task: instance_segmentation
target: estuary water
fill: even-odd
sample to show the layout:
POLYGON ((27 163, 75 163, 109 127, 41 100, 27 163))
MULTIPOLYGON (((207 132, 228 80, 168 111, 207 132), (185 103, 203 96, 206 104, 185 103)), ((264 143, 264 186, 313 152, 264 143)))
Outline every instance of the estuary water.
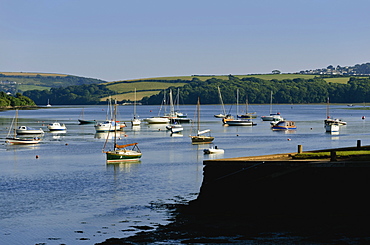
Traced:
MULTIPOLYGON (((149 125, 144 123, 138 128, 132 128, 129 122, 133 115, 133 106, 119 106, 119 120, 126 121, 127 127, 120 134, 120 144, 137 142, 144 156, 139 162, 111 164, 106 164, 105 156, 102 152, 106 137, 113 136, 105 133, 96 133, 93 125, 79 125, 78 120, 84 110, 84 120, 93 119, 101 122, 106 118, 107 106, 56 106, 31 110, 19 110, 19 124, 44 129, 45 133, 41 144, 29 146, 17 146, 5 144, 5 138, 12 120, 15 114, 14 110, 0 111, 0 244, 93 244, 114 237, 126 237, 143 230, 150 230, 170 222, 171 218, 168 212, 159 204, 184 202, 195 199, 202 183, 203 160, 208 159, 237 157, 294 152, 300 144, 304 150, 315 150, 329 148, 355 146, 359 139, 364 146, 370 144, 370 110, 353 110, 364 106, 331 105, 329 111, 331 116, 347 122, 348 126, 342 126, 338 134, 326 133, 322 124, 327 112, 327 105, 274 105, 275 111, 279 111, 283 117, 296 122, 297 131, 271 131, 269 122, 254 119, 258 126, 248 127, 227 127, 212 115, 220 113, 220 105, 202 105, 201 110, 201 129, 211 129, 211 134, 215 137, 214 144, 226 151, 222 155, 204 155, 202 151, 210 145, 192 145, 188 136, 194 132, 193 123, 183 124, 184 128, 182 135, 172 135, 165 129, 165 125, 149 125), (66 124, 68 130, 63 133, 52 133, 47 131, 46 124, 57 121, 66 124)), ((157 115, 160 110, 159 106, 137 106, 137 113, 141 119, 157 115)), ((248 110, 257 112, 258 116, 269 115, 269 105, 251 105, 248 110)), ((196 122, 196 106, 180 106, 179 110, 186 114, 196 122)))

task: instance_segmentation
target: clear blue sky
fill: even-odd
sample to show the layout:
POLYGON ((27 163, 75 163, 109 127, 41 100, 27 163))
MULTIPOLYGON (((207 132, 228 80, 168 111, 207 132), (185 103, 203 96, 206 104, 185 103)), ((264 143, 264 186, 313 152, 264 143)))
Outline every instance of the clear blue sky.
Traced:
POLYGON ((370 1, 366 0, 230 0, 226 1, 210 0, 98 0, 0 0, 0 71, 47 72, 75 75, 113 81, 138 78, 200 74, 234 74, 269 73, 276 68, 284 73, 317 68, 322 68, 332 65, 350 66, 370 62, 370 1))

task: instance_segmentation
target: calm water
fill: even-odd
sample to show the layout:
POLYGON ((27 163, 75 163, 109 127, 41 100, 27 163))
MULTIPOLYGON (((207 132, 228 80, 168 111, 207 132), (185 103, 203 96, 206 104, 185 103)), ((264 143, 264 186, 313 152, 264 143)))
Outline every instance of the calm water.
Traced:
MULTIPOLYGON (((191 124, 183 124, 184 128, 183 136, 171 137, 165 126, 149 125, 143 123, 139 129, 132 129, 129 123, 121 135, 120 144, 138 142, 144 156, 139 163, 128 163, 105 165, 105 155, 101 152, 105 141, 106 133, 96 134, 93 125, 78 125, 78 119, 82 110, 82 106, 64 107, 56 107, 34 110, 20 110, 19 115, 21 124, 46 129, 46 124, 56 120, 67 125, 67 132, 60 134, 46 132, 41 144, 33 146, 13 146, 3 143, 15 111, 0 111, 0 207, 0 244, 91 244, 103 241, 111 237, 123 237, 131 235, 140 230, 132 226, 149 226, 154 228, 159 224, 167 224, 168 214, 153 203, 171 203, 195 199, 202 181, 202 163, 204 159, 248 156, 287 152, 295 152, 298 145, 303 145, 303 150, 311 150, 338 147, 355 146, 357 140, 362 140, 363 145, 370 145, 370 121, 360 119, 363 115, 370 119, 369 111, 351 110, 345 105, 330 106, 330 114, 336 118, 341 118, 348 123, 337 135, 325 133, 322 120, 326 117, 326 105, 276 105, 274 109, 278 110, 285 119, 295 121, 298 128, 295 132, 279 132, 270 130, 269 122, 256 121, 258 125, 253 127, 226 127, 213 115, 219 113, 220 107, 216 105, 202 106, 201 115, 201 129, 210 128, 215 139, 214 144, 225 150, 225 154, 216 156, 203 155, 203 149, 210 146, 190 144, 191 124)), ((86 106, 84 110, 84 119, 105 120, 106 106, 86 106)), ((144 118, 158 115, 159 106, 138 106, 137 111, 140 118, 144 118)), ((133 112, 133 106, 119 106, 119 116, 121 120, 129 121, 133 112)), ((255 105, 248 107, 260 116, 269 114, 269 105, 255 105)), ((195 119, 195 106, 182 106, 180 110, 195 119)))

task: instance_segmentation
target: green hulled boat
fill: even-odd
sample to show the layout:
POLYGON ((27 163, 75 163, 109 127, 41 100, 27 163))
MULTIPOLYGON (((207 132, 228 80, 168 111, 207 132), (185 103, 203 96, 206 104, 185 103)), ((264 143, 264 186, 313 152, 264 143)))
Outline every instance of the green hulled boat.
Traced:
MULTIPOLYGON (((106 159, 107 163, 121 162, 124 161, 136 161, 140 159, 142 155, 142 154, 138 146, 138 143, 134 143, 122 145, 118 145, 117 142, 117 131, 114 131, 114 136, 113 138, 114 142, 113 147, 114 145, 113 150, 105 151, 104 150, 105 147, 107 143, 108 137, 104 145, 103 151, 106 155, 106 159), (129 147, 132 146, 132 149, 127 149, 127 147, 129 147)), ((117 104, 115 104, 114 107, 114 121, 116 121, 117 108, 117 104)))
POLYGON ((104 151, 102 152, 106 153, 106 157, 107 163, 111 162, 115 162, 139 160, 141 158, 142 154, 139 148, 136 143, 131 143, 133 144, 119 145, 115 144, 114 150, 110 151, 104 151), (131 150, 126 148, 130 146, 134 146, 131 150))

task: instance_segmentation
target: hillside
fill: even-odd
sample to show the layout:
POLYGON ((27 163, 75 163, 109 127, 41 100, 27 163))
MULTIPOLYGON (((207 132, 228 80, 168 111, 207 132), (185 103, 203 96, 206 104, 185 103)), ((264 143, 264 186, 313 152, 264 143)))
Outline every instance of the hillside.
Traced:
POLYGON ((75 85, 93 84, 97 84, 107 82, 97 79, 89 78, 67 75, 63 74, 41 73, 34 73, 12 72, 0 72, 0 91, 9 92, 13 94, 20 93, 30 90, 50 90, 50 88, 63 87, 75 85))
MULTIPOLYGON (((120 101, 123 100, 134 100, 134 91, 136 87, 137 93, 137 99, 140 100, 146 96, 150 97, 151 96, 160 93, 161 91, 170 87, 181 87, 185 85, 187 80, 189 82, 196 78, 202 81, 214 78, 214 79, 229 80, 229 75, 220 75, 216 76, 210 75, 191 75, 193 76, 164 77, 141 79, 130 80, 104 83, 108 88, 116 92, 115 98, 120 101)), ((311 79, 315 77, 315 75, 297 74, 258 74, 254 75, 232 75, 240 79, 253 77, 268 81, 271 80, 276 80, 280 81, 285 80, 290 80, 299 78, 304 79, 311 79)), ((324 78, 325 82, 340 83, 346 83, 349 81, 349 77, 335 77, 333 78, 324 78)), ((100 99, 104 101, 108 98, 105 97, 100 99)))

